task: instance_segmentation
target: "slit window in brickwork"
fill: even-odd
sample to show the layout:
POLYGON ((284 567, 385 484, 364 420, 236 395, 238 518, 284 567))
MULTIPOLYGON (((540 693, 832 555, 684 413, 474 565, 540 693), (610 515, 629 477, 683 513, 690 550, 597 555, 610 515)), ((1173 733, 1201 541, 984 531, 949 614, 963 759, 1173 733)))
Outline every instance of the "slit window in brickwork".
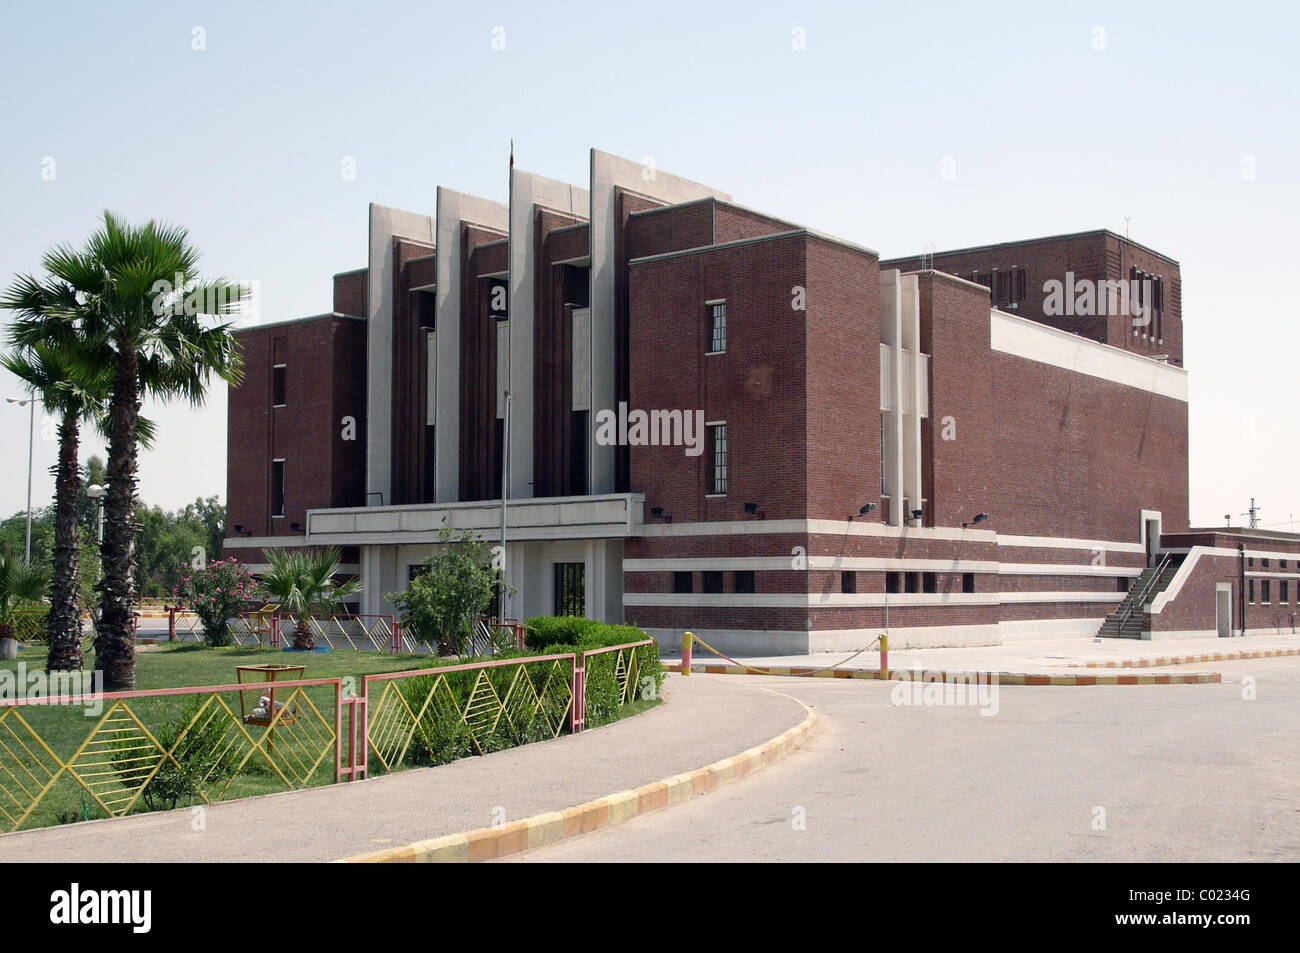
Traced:
POLYGON ((746 571, 736 571, 734 581, 734 588, 736 593, 749 594, 755 593, 755 572, 751 570, 746 571))
POLYGON ((966 572, 962 574, 962 593, 973 593, 976 591, 975 586, 975 574, 972 572, 966 572))
POLYGON ((724 586, 723 573, 720 571, 705 571, 703 574, 703 591, 707 594, 720 594, 724 592, 724 586))
POLYGON ((711 323, 710 352, 725 352, 727 345, 727 306, 725 301, 712 303, 709 305, 711 323))
POLYGON ((841 592, 844 594, 857 594, 857 573, 854 571, 841 571, 841 592))
POLYGON ((885 572, 885 589, 886 593, 897 593, 901 592, 901 573, 894 571, 885 572))
POLYGON ((675 571, 673 574, 673 592, 677 594, 685 594, 693 592, 693 573, 688 571, 675 571))
POLYGON ((272 398, 273 406, 278 407, 287 406, 287 366, 282 364, 273 366, 272 375, 272 398))
POLYGON ((728 490, 727 455, 727 426, 724 422, 710 425, 712 470, 709 493, 714 494, 726 494, 728 490))

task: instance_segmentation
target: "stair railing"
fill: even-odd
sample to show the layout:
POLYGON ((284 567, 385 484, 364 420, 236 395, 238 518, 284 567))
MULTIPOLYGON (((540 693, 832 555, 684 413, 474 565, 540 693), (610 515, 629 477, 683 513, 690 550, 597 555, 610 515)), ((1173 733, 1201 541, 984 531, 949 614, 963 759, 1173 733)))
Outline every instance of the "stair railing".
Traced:
POLYGON ((1166 569, 1171 560, 1171 553, 1165 553, 1157 565, 1154 571, 1135 599, 1130 602, 1127 608, 1123 611, 1119 620, 1119 631, 1122 636, 1125 624, 1132 615, 1135 609, 1145 605, 1148 597, 1166 569))

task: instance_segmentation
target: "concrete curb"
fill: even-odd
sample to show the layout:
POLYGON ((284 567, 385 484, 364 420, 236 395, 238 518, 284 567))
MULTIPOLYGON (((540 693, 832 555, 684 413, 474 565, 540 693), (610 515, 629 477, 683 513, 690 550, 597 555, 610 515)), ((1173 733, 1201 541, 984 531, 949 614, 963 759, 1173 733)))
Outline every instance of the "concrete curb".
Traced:
POLYGON ((1200 663, 1245 660, 1262 658, 1300 656, 1300 648, 1295 649, 1281 649, 1179 656, 1100 662, 1082 663, 1075 667, 1094 668, 1138 668, 1200 663))
POLYGON ((488 827, 347 858, 335 863, 472 863, 496 859, 616 825, 648 813, 679 804, 695 796, 754 773, 788 756, 806 741, 817 720, 809 705, 799 702, 807 713, 803 722, 763 744, 707 766, 587 802, 565 810, 536 815, 496 828, 488 827))
MULTIPOLYGON (((1046 686, 1073 687, 1103 685, 1148 685, 1221 683, 1222 675, 1216 672, 1205 672, 1178 674, 1124 675, 1065 675, 970 671, 924 670, 920 673, 923 681, 946 682, 968 682, 977 677, 986 680, 995 675, 999 685, 1046 686)), ((839 678, 880 680, 879 670, 814 669, 767 667, 765 671, 752 671, 743 666, 703 665, 691 664, 691 674, 773 675, 782 676, 839 678)), ((889 680, 912 681, 914 673, 911 669, 890 671, 889 680)), ((682 667, 680 663, 665 666, 669 671, 680 672, 682 667)))

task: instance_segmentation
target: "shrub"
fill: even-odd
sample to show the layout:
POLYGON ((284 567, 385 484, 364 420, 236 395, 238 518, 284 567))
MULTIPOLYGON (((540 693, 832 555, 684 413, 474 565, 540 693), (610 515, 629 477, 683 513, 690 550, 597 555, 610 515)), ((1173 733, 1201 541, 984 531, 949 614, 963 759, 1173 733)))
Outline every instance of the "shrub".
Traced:
POLYGON ((384 594, 396 606, 402 626, 414 632, 418 639, 433 645, 445 645, 453 655, 464 654, 475 621, 491 603, 501 578, 491 548, 467 529, 456 536, 445 520, 438 537, 439 549, 424 562, 406 591, 384 594))
MULTIPOLYGON (((634 626, 605 623, 577 617, 533 617, 528 619, 525 643, 530 649, 544 654, 581 653, 589 650, 637 642, 649 638, 646 633, 634 626)), ((607 723, 616 717, 620 699, 620 690, 615 674, 617 652, 589 656, 586 678, 586 726, 593 727, 607 723)), ((665 676, 657 641, 635 649, 637 661, 637 683, 628 700, 657 697, 665 676)))
MULTIPOLYGON (((234 775, 238 765, 237 752, 226 741, 227 724, 218 713, 219 709, 211 709, 196 722, 181 739, 182 734, 198 713, 202 702, 194 702, 177 718, 166 721, 154 736, 164 751, 175 749, 171 754, 176 763, 166 758, 143 789, 141 796, 149 810, 174 809, 183 799, 199 797, 199 784, 213 785, 234 775)), ((141 757, 150 757, 139 740, 119 742, 114 759, 116 772, 126 779, 139 771, 141 757)))
POLYGON ((179 603, 192 609, 203 624, 203 639, 210 647, 231 645, 233 641, 229 618, 238 614, 244 601, 256 592, 256 582, 243 564, 232 558, 211 562, 184 578, 173 593, 179 603))

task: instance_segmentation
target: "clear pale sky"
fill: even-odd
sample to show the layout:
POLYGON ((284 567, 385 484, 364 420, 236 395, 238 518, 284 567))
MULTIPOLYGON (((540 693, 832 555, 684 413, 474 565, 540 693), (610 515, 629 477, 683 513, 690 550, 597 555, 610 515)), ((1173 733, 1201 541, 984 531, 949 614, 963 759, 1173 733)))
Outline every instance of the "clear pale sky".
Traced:
MULTIPOLYGON (((36 268, 48 245, 85 238, 103 209, 184 224, 204 254, 204 271, 261 283, 261 322, 328 311, 331 273, 365 265, 368 201, 432 213, 437 184, 505 200, 509 139, 521 168, 584 185, 592 145, 724 189, 739 202, 869 246, 885 256, 1109 227, 1180 260, 1190 388, 1192 524, 1217 525, 1258 497, 1264 525, 1285 528, 1300 511, 1296 329, 1300 145, 1295 4, 930 2, 926 4, 696 3, 5 3, 1 14, 0 283, 36 268)), ((225 490, 226 395, 218 385, 203 408, 150 408, 161 423, 160 446, 141 462, 142 498, 169 508, 225 490)), ((27 410, 0 403, 0 434, 7 452, 0 488, 0 515, 24 507, 27 410)), ((34 504, 50 502, 56 443, 37 415, 34 504)), ((0 396, 20 396, 17 382, 0 371, 0 396)))

